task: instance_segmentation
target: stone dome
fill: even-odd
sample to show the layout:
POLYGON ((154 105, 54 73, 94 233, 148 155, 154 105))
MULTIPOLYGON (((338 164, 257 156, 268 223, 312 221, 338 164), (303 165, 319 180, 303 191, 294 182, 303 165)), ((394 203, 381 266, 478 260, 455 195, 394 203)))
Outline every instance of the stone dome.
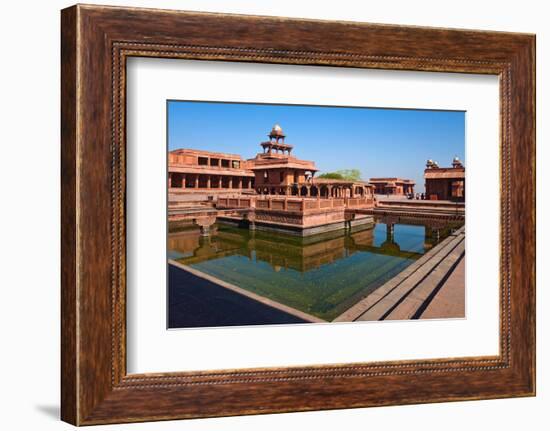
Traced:
POLYGON ((276 136, 280 136, 284 135, 282 127, 278 124, 275 124, 272 128, 271 133, 269 134, 276 136))
POLYGON ((453 158, 452 165, 455 168, 460 168, 464 166, 458 157, 459 156, 456 156, 453 158))

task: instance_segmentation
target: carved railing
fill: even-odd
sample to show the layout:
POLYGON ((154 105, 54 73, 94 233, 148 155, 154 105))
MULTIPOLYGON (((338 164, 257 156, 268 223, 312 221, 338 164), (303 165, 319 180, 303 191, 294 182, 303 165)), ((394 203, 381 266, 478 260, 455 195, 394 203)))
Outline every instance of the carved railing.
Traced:
POLYGON ((292 197, 268 196, 248 197, 244 198, 238 197, 220 197, 217 201, 216 207, 220 209, 225 208, 254 208, 263 210, 286 211, 300 212, 316 210, 339 208, 355 208, 369 206, 373 205, 373 198, 336 198, 308 199, 292 197))
POLYGON ((371 197, 364 197, 362 198, 346 198, 346 202, 345 204, 347 208, 354 208, 359 207, 372 206, 374 203, 374 199, 371 197))

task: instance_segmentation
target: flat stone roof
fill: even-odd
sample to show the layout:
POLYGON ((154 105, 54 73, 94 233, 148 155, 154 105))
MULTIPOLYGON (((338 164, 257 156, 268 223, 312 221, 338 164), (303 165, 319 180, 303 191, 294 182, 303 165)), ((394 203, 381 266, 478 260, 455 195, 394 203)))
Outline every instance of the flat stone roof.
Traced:
POLYGON ((293 157, 281 157, 271 158, 267 157, 263 158, 258 157, 256 158, 247 160, 248 164, 249 163, 253 165, 249 168, 253 170, 264 169, 291 168, 308 170, 315 172, 318 170, 316 167, 314 162, 310 161, 297 159, 293 157))
POLYGON ((398 183, 415 184, 415 182, 409 179, 405 179, 394 177, 386 177, 382 178, 370 178, 369 182, 374 183, 398 183))
POLYGON ((217 167, 194 165, 178 165, 170 164, 168 168, 169 172, 183 173, 196 174, 219 175, 238 176, 245 176, 254 177, 254 173, 251 171, 242 169, 217 167))
POLYGON ((239 155, 235 154, 218 152, 214 152, 203 150, 181 148, 174 150, 170 151, 171 154, 178 155, 193 155, 209 157, 214 158, 226 159, 243 160, 243 158, 239 155))
POLYGON ((465 179, 465 168, 429 168, 424 171, 424 179, 465 179))

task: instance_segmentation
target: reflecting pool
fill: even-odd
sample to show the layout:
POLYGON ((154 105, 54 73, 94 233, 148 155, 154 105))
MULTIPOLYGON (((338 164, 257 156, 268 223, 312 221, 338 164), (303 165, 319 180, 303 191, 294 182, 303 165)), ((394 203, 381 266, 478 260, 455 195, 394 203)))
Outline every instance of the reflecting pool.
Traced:
POLYGON ((326 235, 304 238, 275 233, 218 225, 210 236, 202 237, 195 229, 169 233, 168 242, 168 258, 189 266, 202 272, 260 295, 328 321, 332 320, 407 267, 452 231, 452 226, 436 230, 424 225, 394 224, 392 230, 391 225, 376 223, 374 227, 353 232, 337 232, 326 235))

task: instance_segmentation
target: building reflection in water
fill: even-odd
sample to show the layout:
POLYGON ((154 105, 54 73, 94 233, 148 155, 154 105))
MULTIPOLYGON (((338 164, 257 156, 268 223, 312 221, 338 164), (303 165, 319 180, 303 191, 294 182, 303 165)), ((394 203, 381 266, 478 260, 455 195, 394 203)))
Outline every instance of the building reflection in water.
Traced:
POLYGON ((365 252, 407 259, 418 259, 426 251, 450 233, 453 227, 410 226, 406 235, 400 235, 399 228, 405 226, 401 224, 379 222, 374 229, 370 228, 347 233, 342 231, 307 238, 222 226, 218 226, 213 235, 205 237, 199 235, 198 229, 192 229, 171 233, 168 238, 169 257, 185 264, 191 265, 210 260, 236 255, 244 256, 250 259, 266 262, 277 272, 282 268, 306 272, 351 256, 358 252, 365 252), (411 241, 411 228, 417 237, 415 241, 411 241), (423 242, 419 237, 423 234, 423 242))

